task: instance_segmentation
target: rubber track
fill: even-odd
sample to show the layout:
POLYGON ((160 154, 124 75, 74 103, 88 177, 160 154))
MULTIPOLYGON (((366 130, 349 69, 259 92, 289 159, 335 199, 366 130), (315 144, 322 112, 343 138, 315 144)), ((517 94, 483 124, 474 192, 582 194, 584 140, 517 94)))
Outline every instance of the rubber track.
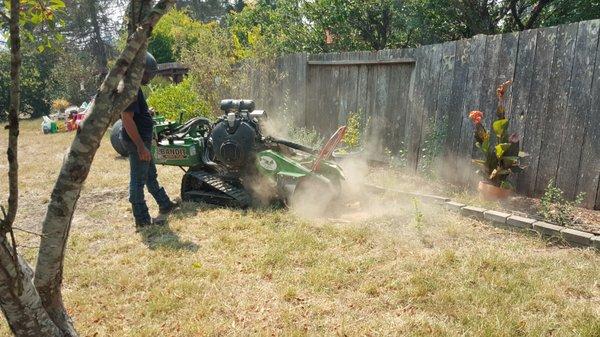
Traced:
POLYGON ((239 207, 246 207, 250 206, 252 200, 251 197, 245 189, 237 187, 221 178, 218 174, 211 173, 199 171, 193 172, 188 172, 189 175, 209 185, 215 189, 225 194, 234 200, 239 204, 239 207))

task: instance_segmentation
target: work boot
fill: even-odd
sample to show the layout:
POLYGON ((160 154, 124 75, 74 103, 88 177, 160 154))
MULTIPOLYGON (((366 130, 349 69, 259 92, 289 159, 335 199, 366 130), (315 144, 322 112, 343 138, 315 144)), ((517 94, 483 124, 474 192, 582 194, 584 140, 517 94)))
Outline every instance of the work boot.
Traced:
POLYGON ((163 216, 168 215, 178 208, 179 208, 181 204, 181 200, 180 199, 176 199, 172 201, 169 201, 169 205, 167 207, 163 207, 159 208, 159 215, 163 216))
POLYGON ((136 221, 135 225, 136 227, 136 231, 138 231, 141 229, 146 228, 152 226, 165 226, 167 223, 167 219, 163 217, 159 216, 160 217, 152 218, 148 221, 139 221, 141 222, 136 221))

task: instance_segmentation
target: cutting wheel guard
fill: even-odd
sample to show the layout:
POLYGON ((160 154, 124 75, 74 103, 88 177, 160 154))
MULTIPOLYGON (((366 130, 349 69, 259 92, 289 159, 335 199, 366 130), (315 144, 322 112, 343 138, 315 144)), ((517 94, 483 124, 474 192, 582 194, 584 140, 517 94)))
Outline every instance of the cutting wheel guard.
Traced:
POLYGON ((332 154, 344 137, 348 126, 342 126, 337 130, 323 147, 321 150, 312 167, 312 173, 318 170, 320 166, 321 162, 328 160, 332 154))

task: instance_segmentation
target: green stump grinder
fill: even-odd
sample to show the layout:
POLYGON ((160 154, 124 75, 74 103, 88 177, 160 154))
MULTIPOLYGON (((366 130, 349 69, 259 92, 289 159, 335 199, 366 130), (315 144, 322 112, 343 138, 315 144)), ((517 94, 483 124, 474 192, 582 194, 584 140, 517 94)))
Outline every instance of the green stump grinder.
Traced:
MULTIPOLYGON (((279 203, 292 206, 297 202, 302 202, 316 208, 325 209, 329 203, 340 195, 342 184, 345 180, 343 172, 337 164, 330 160, 334 151, 344 136, 347 127, 340 127, 337 131, 319 151, 297 143, 262 135, 260 123, 266 116, 265 111, 255 110, 255 102, 248 100, 227 100, 221 101, 220 109, 225 113, 214 123, 205 118, 197 117, 184 123, 167 121, 161 116, 155 116, 154 140, 151 152, 156 164, 182 167, 185 172, 181 184, 181 197, 183 201, 200 202, 222 206, 245 208, 254 205, 268 205, 279 203)), ((113 136, 120 132, 121 124, 116 124, 112 131, 113 136)), ((118 146, 112 146, 120 153, 118 146)))

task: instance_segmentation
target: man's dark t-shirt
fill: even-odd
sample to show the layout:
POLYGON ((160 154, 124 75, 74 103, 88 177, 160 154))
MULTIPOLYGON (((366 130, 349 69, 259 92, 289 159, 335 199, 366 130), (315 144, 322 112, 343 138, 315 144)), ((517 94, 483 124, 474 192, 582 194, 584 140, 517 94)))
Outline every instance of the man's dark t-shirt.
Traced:
MULTIPOLYGON (((133 102, 130 106, 125 109, 124 111, 133 112, 133 119, 136 125, 141 138, 145 142, 151 141, 153 133, 153 121, 152 117, 149 112, 148 106, 146 102, 145 98, 141 89, 140 89, 137 96, 137 100, 133 102)), ((131 141, 131 140, 124 127, 122 130, 122 137, 124 140, 131 141)))

